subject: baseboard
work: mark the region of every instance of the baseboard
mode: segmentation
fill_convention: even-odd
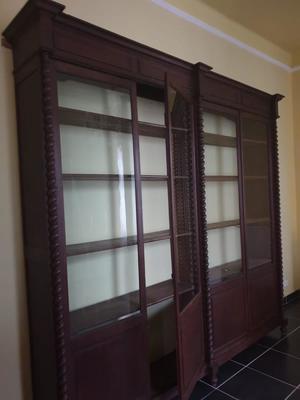
[[[300,299],[300,290],[297,290],[288,295],[284,297],[283,302],[284,300],[284,305],[286,305],[290,303],[299,299]]]

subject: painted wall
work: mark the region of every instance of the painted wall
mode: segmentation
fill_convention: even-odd
[[[297,218],[296,195],[295,156],[296,143],[293,132],[293,114],[292,77],[288,72],[241,49],[160,8],[149,0],[88,0],[84,1],[66,0],[66,12],[138,41],[192,62],[202,61],[214,66],[215,71],[271,93],[281,93],[287,97],[280,103],[279,135],[283,246],[284,264],[284,275],[288,280],[286,295],[299,287],[297,247]],[[23,265],[17,145],[11,51],[0,47],[0,87],[2,95],[0,99],[0,182],[1,186],[0,211],[0,341],[0,377],[1,397],[10,400],[31,400],[25,285]],[[4,28],[25,2],[20,0],[1,2],[0,29]],[[272,56],[278,51],[270,44],[256,36],[251,36],[251,44],[269,51]],[[201,15],[201,9],[196,8],[196,1],[176,0],[176,5],[184,8],[192,5],[194,13]],[[211,22],[220,23],[220,15],[210,13]],[[286,56],[277,54],[282,62],[287,62]],[[297,131],[300,126],[297,119]],[[297,90],[300,92],[300,82]]]

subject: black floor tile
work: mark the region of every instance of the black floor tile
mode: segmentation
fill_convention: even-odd
[[[199,400],[206,396],[211,392],[214,391],[214,388],[201,381],[199,382],[197,382],[197,384],[190,398],[190,400]]]
[[[300,358],[300,329],[291,334],[286,338],[275,346],[274,349]]]
[[[280,382],[272,378],[255,371],[248,368],[245,368],[239,373],[219,388],[224,392],[229,394],[240,400],[283,400],[293,390],[292,386]]]
[[[276,342],[282,339],[280,328],[279,327],[274,330],[270,332],[267,336],[264,337],[258,342],[264,346],[269,347],[273,346]],[[287,333],[288,334],[300,326],[300,319],[299,321],[296,319],[292,318],[288,318]]]
[[[217,390],[216,390],[205,399],[212,400],[231,400],[234,398],[230,396]]]
[[[289,398],[288,396],[288,400],[300,400],[300,390],[296,390]]]
[[[296,318],[300,320],[300,302],[298,301],[290,304],[285,307],[285,311],[284,312],[287,317],[291,317]]]
[[[300,360],[294,358],[288,355],[284,354],[271,350],[270,350],[262,356],[251,364],[250,367],[263,372],[275,378],[279,379],[295,386],[297,386],[300,382]]]
[[[218,385],[222,384],[222,383],[240,370],[243,366],[238,364],[231,361],[229,361],[223,365],[219,368],[218,377]],[[210,383],[210,381],[209,377],[206,377],[202,380],[208,383]]]
[[[252,346],[251,346],[233,358],[233,360],[245,365],[249,363],[266,351],[267,349],[259,345],[254,345]]]

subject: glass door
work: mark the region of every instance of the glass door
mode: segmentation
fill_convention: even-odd
[[[241,242],[240,221],[239,188],[238,163],[237,156],[237,129],[236,118],[225,112],[223,110],[217,111],[206,108],[203,114],[203,121],[205,152],[205,179],[207,223],[208,253],[210,282],[214,283],[229,279],[242,272]]]
[[[195,192],[195,153],[193,119],[193,105],[191,97],[182,93],[171,82],[167,82],[167,103],[168,107],[167,120],[169,132],[168,140],[169,152],[169,170],[170,182],[169,186],[171,201],[171,228],[174,283],[177,325],[178,383],[181,400],[188,399],[199,377],[200,370],[203,366],[204,355],[203,336],[202,303],[200,281],[197,218]]]
[[[244,199],[245,215],[245,219],[247,266],[251,269],[271,263],[272,259],[271,238],[271,222],[270,199],[268,139],[268,124],[264,120],[254,116],[242,114],[242,142],[243,164]]]
[[[148,366],[145,359],[146,349],[146,318],[143,233],[141,209],[141,198],[138,133],[136,127],[137,122],[135,86],[129,82],[99,74],[99,80],[91,81],[82,77],[60,74],[58,81],[58,95],[64,208],[70,324],[72,340],[77,343],[83,338],[94,350],[81,350],[76,358],[81,381],[77,382],[79,399],[103,398],[113,400],[117,397],[125,400],[148,399]],[[126,370],[126,380],[123,378]]]

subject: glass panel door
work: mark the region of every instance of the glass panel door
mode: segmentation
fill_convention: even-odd
[[[168,122],[169,134],[168,138],[169,158],[170,191],[172,204],[171,211],[171,225],[173,264],[173,273],[174,277],[177,327],[178,379],[180,398],[184,400],[188,399],[199,377],[199,372],[203,365],[204,355],[203,334],[202,303],[200,281],[197,215],[195,193],[195,146],[193,124],[193,103],[192,96],[182,94],[173,84],[167,84],[168,112]]]
[[[205,149],[206,201],[208,249],[210,278],[211,282],[217,282],[231,277],[240,273],[242,269],[239,196],[238,174],[236,121],[234,117],[230,117],[225,113],[207,111],[203,113],[204,137]]]
[[[247,116],[242,116],[242,141],[243,163],[244,196],[245,208],[245,218],[247,258],[247,264],[249,269],[272,262],[271,261],[271,229],[270,206],[269,166],[268,141],[268,126],[266,122],[255,117]]]
[[[135,167],[131,96],[130,89],[106,83],[92,82],[60,74],[58,84],[58,93],[64,204],[69,302],[71,329],[73,335],[91,328],[119,320],[140,311],[140,284],[135,175]]]

